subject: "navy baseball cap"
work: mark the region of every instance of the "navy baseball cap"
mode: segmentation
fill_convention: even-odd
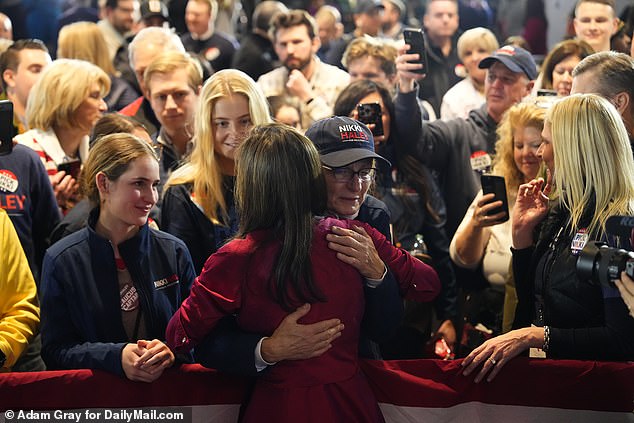
[[[142,20],[146,20],[156,16],[161,18],[165,21],[167,21],[169,17],[167,6],[163,2],[159,0],[146,0],[141,2],[140,7],[140,14]]]
[[[390,166],[390,162],[381,156],[375,153],[373,135],[366,125],[351,118],[347,117],[334,116],[314,122],[306,131],[305,136],[313,142],[319,152],[322,163],[331,167],[343,167],[360,160],[371,158],[380,160]]]
[[[487,57],[480,61],[478,67],[482,69],[486,69],[490,67],[496,62],[500,62],[513,72],[518,73],[524,73],[531,81],[537,78],[537,66],[531,54],[523,48],[510,45],[506,45],[495,51],[492,55]]]

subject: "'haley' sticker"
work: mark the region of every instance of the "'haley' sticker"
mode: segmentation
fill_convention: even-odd
[[[574,256],[578,255],[585,246],[589,238],[589,234],[588,234],[586,229],[582,227],[575,235],[571,243],[571,252]]]
[[[473,152],[470,158],[470,162],[471,166],[474,171],[484,172],[488,170],[492,163],[491,156],[484,151],[479,151]]]
[[[7,192],[15,192],[18,187],[18,179],[14,173],[3,168],[0,172],[0,190]]]
[[[212,61],[219,57],[221,53],[219,49],[216,47],[210,47],[204,52],[204,56],[207,61]]]

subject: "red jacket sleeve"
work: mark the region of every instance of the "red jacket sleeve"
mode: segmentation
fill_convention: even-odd
[[[204,339],[207,334],[211,332],[221,318],[227,315],[237,312],[241,306],[241,295],[243,283],[245,264],[245,255],[232,250],[230,243],[207,260],[200,275],[196,279],[187,298],[171,319],[166,330],[166,338],[168,346],[175,352],[179,353],[188,351]]]
[[[395,277],[399,286],[401,296],[406,299],[421,302],[431,302],[440,292],[441,286],[437,273],[433,268],[412,256],[404,250],[396,247],[385,238],[379,231],[364,223],[357,222],[355,223],[363,227],[373,240],[376,249],[380,257],[386,265],[391,270]]]

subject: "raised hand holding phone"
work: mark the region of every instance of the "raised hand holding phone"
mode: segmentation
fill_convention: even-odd
[[[479,207],[475,211],[474,216],[481,226],[490,226],[502,223],[510,219],[505,180],[502,176],[487,174],[481,174],[481,182],[484,196],[478,203]]]
[[[422,29],[418,29],[406,28],[403,33],[405,43],[410,46],[407,52],[411,54],[418,54],[418,59],[413,61],[408,61],[411,63],[415,63],[423,66],[410,71],[416,73],[423,75],[427,75],[428,64],[426,50],[426,46],[424,33]]]
[[[377,102],[373,103],[361,103],[357,105],[357,120],[367,125],[373,125],[371,128],[371,132],[375,137],[384,135],[384,131],[382,117],[382,112],[380,104]]]

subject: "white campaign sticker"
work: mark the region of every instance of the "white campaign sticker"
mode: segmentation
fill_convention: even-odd
[[[583,249],[588,241],[589,237],[588,231],[584,228],[578,231],[573,238],[571,244],[571,251],[574,256],[578,255]]]
[[[471,156],[470,161],[472,169],[476,171],[486,171],[490,167],[492,163],[491,156],[487,153],[483,151],[475,151]]]
[[[0,190],[7,192],[15,192],[17,189],[19,184],[16,175],[9,171],[10,170],[0,169]]]

